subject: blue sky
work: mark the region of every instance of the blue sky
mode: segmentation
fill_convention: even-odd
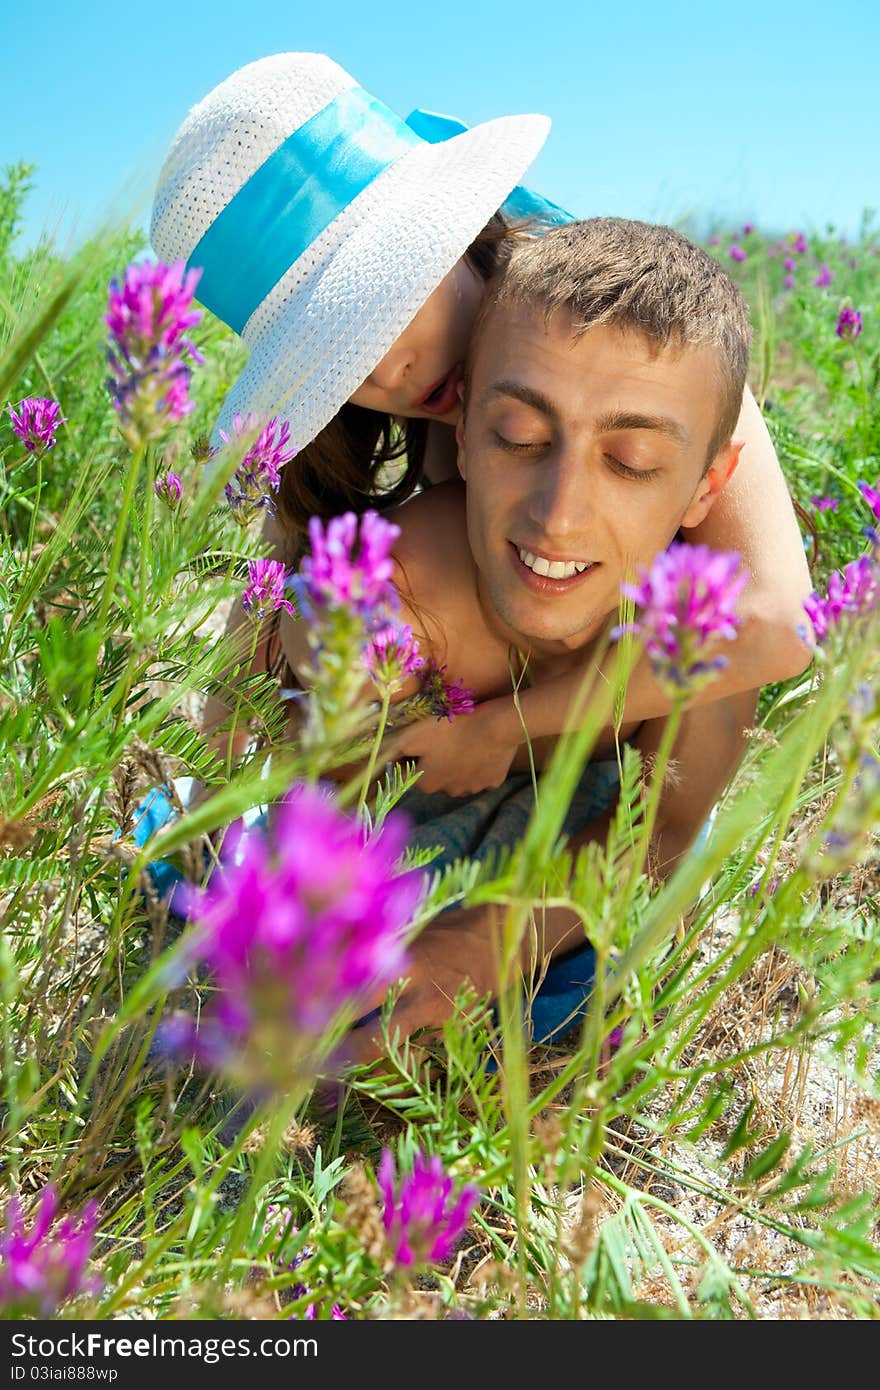
[[[457,115],[471,123],[513,111],[542,111],[553,118],[553,131],[527,182],[579,215],[614,214],[669,222],[690,214],[700,225],[715,217],[734,225],[748,219],[769,230],[824,229],[828,222],[853,235],[865,206],[880,206],[880,83],[880,7],[875,0],[850,0],[844,5],[743,0],[651,0],[598,5],[589,0],[480,0],[465,7],[396,0],[327,0],[306,5],[294,0],[156,0],[144,7],[99,0],[45,0],[28,13],[20,6],[0,88],[0,164],[23,158],[38,166],[24,234],[32,242],[43,228],[60,228],[63,243],[82,236],[113,208],[146,225],[152,188],[168,142],[188,108],[234,68],[269,53],[296,49],[328,52],[368,89],[405,116],[416,105]]]

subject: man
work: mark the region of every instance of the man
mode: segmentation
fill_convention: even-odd
[[[406,503],[394,517],[403,530],[395,551],[404,619],[412,623],[423,649],[486,702],[510,693],[511,659],[528,673],[531,726],[544,701],[559,714],[550,727],[558,732],[596,646],[618,614],[620,587],[684,530],[699,524],[735,469],[740,446],[731,438],[742,398],[749,348],[747,311],[738,291],[714,260],[669,229],[609,218],[560,227],[516,250],[505,272],[487,293],[470,350],[458,436],[461,482],[440,485]],[[403,1033],[442,1021],[465,978],[482,994],[497,990],[497,958],[489,910],[446,912],[413,943],[409,985],[396,1006],[391,1024]],[[754,714],[754,692],[729,700],[728,738],[719,746],[716,723],[711,760],[701,745],[701,708],[688,713],[675,749],[679,780],[665,791],[654,849],[662,874],[693,839],[741,755],[743,730]],[[557,956],[584,941],[574,914],[558,909],[543,913],[538,957]],[[662,720],[621,729],[647,753],[658,745]],[[356,1060],[373,1057],[380,1045],[373,1027],[353,1034]],[[602,826],[586,830],[575,842],[601,834]],[[524,945],[521,964],[530,965],[531,945]]]

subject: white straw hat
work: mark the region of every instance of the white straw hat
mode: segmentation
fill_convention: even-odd
[[[545,115],[499,117],[436,144],[424,140],[324,54],[288,53],[262,59],[237,70],[190,111],[174,138],[160,176],[152,215],[151,242],[161,259],[204,268],[196,297],[241,334],[249,349],[249,360],[228,394],[215,430],[228,430],[235,413],[275,414],[290,421],[292,447],[307,445],[366,379],[507,197],[542,146],[550,128]]]

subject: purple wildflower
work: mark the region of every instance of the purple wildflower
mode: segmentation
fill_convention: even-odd
[[[620,1024],[609,1032],[604,1041],[604,1048],[611,1054],[617,1052],[622,1044],[625,1028],[625,1024]]]
[[[848,696],[847,700],[852,716],[854,724],[868,723],[875,720],[880,710],[880,691],[869,683],[863,682],[858,685],[853,693]]]
[[[767,897],[773,896],[777,891],[779,884],[779,879],[772,876],[765,886],[765,892],[761,896],[761,904],[763,905]],[[762,877],[752,883],[748,889],[748,896],[753,898],[757,897],[761,888]]]
[[[438,720],[444,718],[450,722],[457,716],[472,713],[475,708],[475,692],[463,686],[462,680],[451,682],[446,679],[446,665],[439,666],[431,660],[425,667],[422,678],[422,692],[428,701],[428,713],[433,714]]]
[[[327,521],[326,529],[318,517],[312,517],[309,524],[310,554],[303,559],[296,582],[297,591],[305,601],[306,610],[345,608],[372,622],[377,612],[397,607],[397,595],[391,582],[393,573],[392,546],[400,534],[400,527],[388,522],[371,509],[359,518],[351,512]]]
[[[256,622],[260,622],[270,614],[283,608],[290,614],[294,613],[294,604],[283,596],[288,572],[282,562],[269,559],[261,559],[248,562],[248,571],[249,581],[242,597],[242,605],[246,613]]]
[[[284,1248],[289,1240],[298,1234],[298,1228],[293,1219],[292,1212],[276,1203],[271,1203],[266,1206],[261,1240],[261,1246],[266,1242],[265,1256],[277,1267],[287,1271],[296,1270],[311,1253],[306,1246],[288,1261]]]
[[[393,982],[405,971],[405,930],[422,890],[422,876],[414,871],[394,872],[405,845],[404,821],[392,815],[374,835],[342,813],[327,792],[301,783],[281,803],[266,835],[252,831],[234,847],[205,890],[191,889],[187,896],[187,912],[195,924],[189,955],[191,966],[203,960],[214,974],[215,1002],[203,1013],[195,1038],[181,1036],[202,1063],[250,1086],[287,1088],[311,1069],[325,1031],[346,1008],[361,1006],[372,991]]]
[[[401,688],[406,678],[424,667],[426,663],[419,653],[419,647],[410,626],[391,622],[383,625],[371,634],[364,653],[363,661],[371,680],[382,695],[392,694]]]
[[[709,237],[709,244],[714,247],[720,245],[721,238],[716,234]]]
[[[839,499],[828,496],[817,495],[810,498],[810,504],[817,512],[837,512],[839,505]]]
[[[56,433],[61,424],[66,423],[66,418],[61,415],[60,406],[57,402],[46,398],[25,398],[19,402],[17,412],[9,402],[9,409],[13,431],[29,453],[40,455],[52,449],[56,442]]]
[[[383,1222],[392,1255],[396,1264],[403,1267],[446,1260],[466,1228],[472,1212],[479,1199],[479,1188],[468,1183],[454,1196],[454,1180],[445,1173],[440,1158],[419,1153],[414,1159],[412,1173],[398,1180],[395,1163],[390,1149],[384,1148],[376,1179],[383,1199]]]
[[[822,263],[817,274],[813,280],[813,286],[823,288],[829,286],[832,282],[832,275],[829,267],[826,263]]]
[[[180,503],[183,492],[182,480],[172,470],[156,479],[154,486],[155,495],[172,510],[176,510]]]
[[[784,277],[783,284],[784,289],[791,290],[795,287],[795,277],[790,274]]]
[[[878,480],[878,487],[874,488],[863,482],[858,482],[858,488],[867,502],[877,520],[880,521],[880,480]]]
[[[880,597],[880,570],[876,557],[864,554],[844,568],[844,588],[845,600],[847,609],[860,617],[874,610]]]
[[[825,874],[835,872],[858,860],[872,840],[880,811],[880,761],[872,752],[864,751],[859,756],[856,774],[844,798],[838,801],[833,821],[823,836],[817,867]]]
[[[338,1303],[332,1305],[330,1320],[348,1320],[346,1315]],[[316,1304],[310,1303],[303,1314],[303,1320],[317,1320]]]
[[[309,690],[307,719],[301,737],[306,747],[352,737],[363,720],[370,697],[363,677],[372,636],[393,622],[399,600],[393,581],[394,563],[391,551],[401,529],[385,520],[372,510],[359,518],[352,512],[330,519],[325,526],[319,518],[312,517],[309,524],[311,550],[290,582],[297,596],[299,611],[308,623],[308,641],[313,655],[309,673],[303,671]]]
[[[133,447],[161,437],[169,424],[179,421],[191,412],[193,405],[188,396],[191,369],[187,359],[200,364],[204,360],[186,334],[202,317],[201,311],[192,309],[192,298],[202,271],[187,270],[182,260],[170,266],[149,262],[129,264],[121,284],[114,279],[110,285],[106,321],[110,337],[107,356],[111,374],[107,385],[125,437]]]
[[[86,1266],[91,1254],[98,1217],[98,1204],[91,1201],[79,1215],[66,1217],[55,1225],[59,1207],[58,1192],[52,1184],[42,1190],[35,1218],[30,1230],[26,1229],[22,1207],[17,1197],[11,1198],[6,1209],[4,1226],[0,1234],[0,1306],[7,1314],[46,1317],[53,1315],[61,1303],[77,1294],[97,1292],[100,1282],[95,1276],[86,1276]]]
[[[622,584],[621,593],[634,600],[642,611],[633,623],[613,629],[612,638],[616,641],[626,630],[645,635],[646,646],[656,677],[674,697],[694,690],[727,664],[725,656],[708,657],[704,649],[718,638],[733,639],[740,620],[735,610],[748,576],[737,553],[715,551],[706,547],[675,543],[657,556],[649,568],[641,568],[638,585]]]
[[[784,269],[788,272],[793,272],[797,267],[797,262],[792,256],[785,256],[783,263]]]
[[[792,243],[794,251],[799,255],[805,255],[808,249],[808,243],[804,234],[800,232],[792,234]]]
[[[234,416],[231,427],[231,435],[222,430],[218,432],[228,447],[233,447],[244,437],[254,436],[235,472],[225,488],[225,495],[236,520],[243,526],[248,525],[255,515],[264,510],[274,515],[274,495],[280,487],[280,469],[294,457],[296,450],[289,448],[290,428],[289,422],[272,417],[261,428],[258,418],[252,414],[245,416],[239,413]]]
[[[738,263],[744,262],[747,258],[747,252],[739,245],[735,243],[728,248],[728,254],[731,259]]]
[[[844,615],[863,616],[874,609],[880,596],[880,571],[874,556],[864,555],[846,565],[844,572],[834,571],[829,578],[827,595],[823,597],[815,591],[805,600],[803,605],[811,624],[815,643],[822,645],[834,629],[838,627]],[[809,640],[802,628],[800,634]]]
[[[747,223],[743,225],[742,231],[742,235],[747,236],[751,235],[754,231],[754,224]]]
[[[291,1272],[300,1267],[304,1261],[312,1257],[315,1251],[311,1246],[305,1246],[290,1260],[286,1260],[284,1247],[288,1240],[298,1234],[298,1229],[293,1220],[291,1211],[271,1202],[266,1208],[262,1240],[271,1242],[265,1252],[269,1260],[280,1270]],[[305,1284],[296,1284],[290,1290],[292,1298],[301,1299],[311,1292]],[[302,1315],[303,1320],[317,1320],[317,1309],[315,1303],[309,1303]],[[348,1320],[339,1304],[333,1304],[331,1312],[331,1320]]]
[[[840,339],[853,340],[859,336],[862,330],[862,317],[859,311],[849,306],[845,306],[839,313],[836,326],[836,334]]]

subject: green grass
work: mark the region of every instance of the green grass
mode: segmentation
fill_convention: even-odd
[[[634,873],[631,824],[638,826],[639,768],[632,758],[608,847],[572,858],[557,839],[572,781],[589,750],[586,734],[567,743],[551,769],[521,853],[484,866],[461,864],[435,880],[420,923],[452,902],[498,901],[514,937],[543,901],[571,902],[604,965],[604,1004],[556,1051],[526,1049],[510,999],[500,1040],[472,998],[428,1050],[389,1037],[387,1063],[356,1076],[331,1110],[305,1087],[253,1116],[233,1138],[225,1127],[235,1098],[216,1082],[156,1060],[150,1045],[166,1012],[208,992],[205,980],[175,983],[168,970],[177,934],[162,905],[141,894],[143,861],[129,835],[140,795],[172,775],[191,774],[215,785],[218,795],[176,828],[167,848],[182,855],[207,832],[283,789],[303,766],[282,744],[276,690],[267,677],[248,682],[240,708],[264,742],[231,776],[202,740],[195,717],[207,693],[222,689],[235,649],[216,635],[256,545],[198,485],[197,451],[241,362],[241,346],[210,317],[194,333],[207,365],[194,376],[195,411],[150,455],[132,455],[122,444],[104,385],[103,324],[107,285],[144,246],[126,230],[110,232],[65,263],[48,246],[20,256],[13,241],[28,171],[12,170],[0,195],[0,401],[50,394],[68,419],[40,474],[0,417],[0,747],[0,853],[3,1197],[56,1181],[71,1211],[95,1195],[102,1209],[95,1255],[104,1291],[61,1309],[65,1317],[202,1315],[287,1317],[314,1302],[324,1318],[336,1302],[352,1317],[391,1318],[464,1309],[476,1317],[876,1316],[880,1259],[875,1236],[879,1094],[875,1032],[880,1014],[876,793],[854,781],[860,756],[877,748],[878,614],[850,627],[825,663],[800,680],[765,692],[761,724],[709,839],[662,888]],[[816,585],[863,551],[868,511],[855,485],[880,473],[880,236],[870,228],[846,247],[830,230],[797,255],[787,237],[724,234],[715,249],[749,296],[757,335],[752,381],[804,520]],[[394,1276],[374,1239],[372,1172],[386,1143],[404,1166],[419,1146],[438,1154],[459,1181],[477,1181],[484,1195],[456,1261],[411,1283]],[[181,472],[188,491],[173,526],[145,483],[159,465]],[[269,1258],[263,1220],[270,1201],[291,1213],[280,1262]],[[832,1077],[837,1109],[821,1124],[809,1100],[809,1073]],[[838,339],[834,325],[844,302],[861,310],[865,329],[854,343]],[[832,822],[849,833],[849,852],[831,861],[821,846]],[[875,707],[854,716],[848,697],[862,684],[875,692]],[[796,259],[795,289],[783,288],[785,255]],[[837,512],[816,512],[813,496],[835,496]],[[622,1027],[622,1045],[610,1056],[603,1039]],[[382,807],[393,805],[404,782],[388,784]],[[726,255],[735,240],[748,252],[740,265]],[[832,284],[812,284],[824,263]],[[490,1041],[502,1065],[486,1066]]]

